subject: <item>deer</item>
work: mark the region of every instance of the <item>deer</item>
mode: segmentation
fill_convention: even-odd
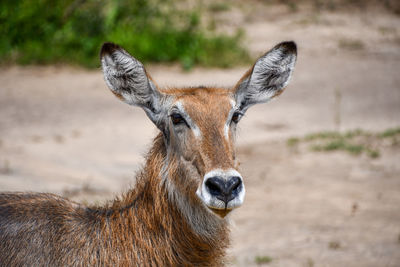
[[[121,47],[113,43],[104,43],[99,54],[105,81],[112,93],[127,104],[140,107],[159,130],[146,157],[146,163],[136,176],[134,186],[125,193],[104,205],[84,205],[50,193],[14,192],[4,192],[0,194],[0,266],[222,266],[226,264],[226,250],[229,245],[230,212],[244,203],[245,189],[243,178],[238,169],[239,164],[236,155],[236,130],[239,122],[249,107],[259,103],[265,103],[282,93],[288,84],[296,63],[297,49],[293,40],[278,44],[258,59],[233,88],[204,87],[160,88],[147,72],[142,64]]]

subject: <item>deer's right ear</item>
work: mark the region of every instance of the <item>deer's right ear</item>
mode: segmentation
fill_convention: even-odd
[[[161,104],[162,100],[162,95],[158,90],[156,86],[146,72],[146,71],[141,62],[132,57],[131,55],[118,45],[111,43],[104,43],[101,49],[100,58],[104,76],[106,83],[114,94],[123,101],[129,104],[142,107],[151,120],[160,128],[160,124],[162,119],[162,108]]]
[[[258,59],[254,65],[242,78],[235,87],[233,91],[234,97],[236,101],[238,109],[244,111],[254,104],[267,102],[272,98],[280,94],[288,84],[295,65],[297,54],[296,44],[293,42],[282,42]]]

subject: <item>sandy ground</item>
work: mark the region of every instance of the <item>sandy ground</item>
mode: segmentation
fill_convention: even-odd
[[[360,128],[373,132],[380,132],[388,128],[400,126],[400,17],[377,10],[373,11],[310,14],[304,11],[281,17],[286,11],[280,6],[273,8],[255,5],[218,16],[228,31],[240,25],[247,33],[246,43],[253,55],[259,55],[279,41],[291,39],[297,41],[299,48],[298,63],[290,86],[280,98],[268,104],[254,107],[241,122],[238,146],[247,192],[244,206],[232,214],[232,246],[229,252],[230,266],[254,266],[263,264],[272,266],[400,266],[400,146],[396,144],[380,144],[380,156],[374,159],[365,155],[353,156],[344,152],[320,153],[310,151],[305,143],[291,148],[285,143],[288,138],[326,130],[346,130]],[[157,131],[141,110],[121,103],[106,88],[100,71],[90,71],[66,67],[14,67],[0,69],[0,190],[54,192],[82,202],[101,202],[124,190],[131,184],[135,172],[143,162],[143,157]],[[161,86],[206,85],[232,86],[241,76],[247,67],[225,70],[197,68],[190,72],[184,72],[177,66],[152,66],[147,69]]]

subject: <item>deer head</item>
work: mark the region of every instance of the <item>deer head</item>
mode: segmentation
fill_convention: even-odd
[[[166,177],[176,190],[219,216],[224,217],[229,211],[240,206],[244,202],[245,188],[242,177],[238,170],[238,165],[235,154],[235,135],[237,125],[249,107],[255,104],[266,102],[283,92],[288,83],[296,62],[296,46],[294,42],[284,42],[279,44],[258,59],[253,66],[239,81],[232,89],[195,87],[178,89],[160,89],[148,74],[142,64],[117,45],[110,43],[105,43],[101,50],[101,61],[106,83],[113,93],[123,101],[129,104],[143,108],[150,120],[159,128],[163,135],[167,153],[167,168],[174,164],[180,169],[182,174],[180,178]]]

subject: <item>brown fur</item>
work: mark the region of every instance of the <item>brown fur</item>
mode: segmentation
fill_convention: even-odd
[[[220,266],[224,264],[224,254],[229,242],[226,216],[232,209],[241,205],[244,198],[244,186],[236,182],[237,193],[229,200],[225,199],[225,207],[215,204],[222,191],[216,192],[208,182],[220,175],[230,175],[226,179],[241,179],[235,155],[235,133],[237,120],[232,118],[234,113],[242,115],[250,105],[264,102],[280,93],[287,83],[295,63],[296,45],[292,42],[286,42],[277,45],[254,65],[232,90],[200,87],[194,88],[159,90],[142,65],[116,44],[104,43],[101,53],[101,59],[106,82],[113,93],[128,104],[142,107],[161,132],[155,139],[147,158],[146,164],[136,178],[136,185],[123,196],[103,207],[87,207],[51,194],[17,193],[0,193],[0,266]],[[254,74],[254,66],[258,66],[258,71]],[[252,85],[249,93],[249,80]],[[229,184],[226,180],[224,189]],[[220,183],[225,182],[218,178]]]
[[[159,135],[154,141],[154,145],[148,156],[146,165],[137,178],[136,186],[123,197],[113,202],[106,207],[86,207],[51,194],[38,194],[6,193],[0,194],[0,266],[166,266],[222,266],[224,251],[228,243],[226,222],[219,218],[218,234],[205,237],[194,232],[183,217],[180,211],[169,201],[167,189],[160,182],[160,170],[164,164],[166,154],[163,136]],[[181,179],[185,176],[175,159],[170,162],[174,167],[170,172]]]
[[[188,141],[189,151],[197,151],[198,155],[194,153],[190,154],[202,163],[196,166],[202,178],[205,173],[216,168],[227,169],[236,167],[235,159],[234,142],[228,142],[224,136],[224,126],[231,108],[230,99],[230,91],[226,89],[216,88],[189,88],[187,89],[175,89],[168,92],[171,95],[175,96],[176,102],[181,101],[184,103],[190,103],[190,105],[184,105],[185,110],[196,123],[203,135],[200,142],[193,137]]]
[[[167,185],[162,183],[161,171],[167,160],[167,146],[161,133],[154,141],[153,147],[148,154],[146,165],[137,177],[136,186],[121,198],[114,201],[105,207],[87,207],[51,194],[36,194],[6,193],[0,194],[0,263],[5,266],[62,266],[66,265],[79,266],[133,266],[223,266],[225,249],[228,245],[228,230],[224,218],[230,210],[215,212],[219,217],[202,205],[194,193],[198,183],[188,175],[192,172],[179,158],[179,153],[173,150],[167,162],[169,179],[191,205],[199,206],[202,212],[211,218],[204,218],[216,223],[216,228],[205,229],[209,234],[201,235],[193,229],[177,206],[169,196]],[[199,126],[205,135],[200,143],[192,136],[186,143],[184,157],[186,161],[194,162],[199,178],[217,166],[235,167],[233,143],[228,143],[223,137],[223,125],[230,108],[228,90],[213,88],[189,88],[163,90],[177,100],[191,105],[185,105],[186,110]],[[173,141],[169,146],[176,146]]]

